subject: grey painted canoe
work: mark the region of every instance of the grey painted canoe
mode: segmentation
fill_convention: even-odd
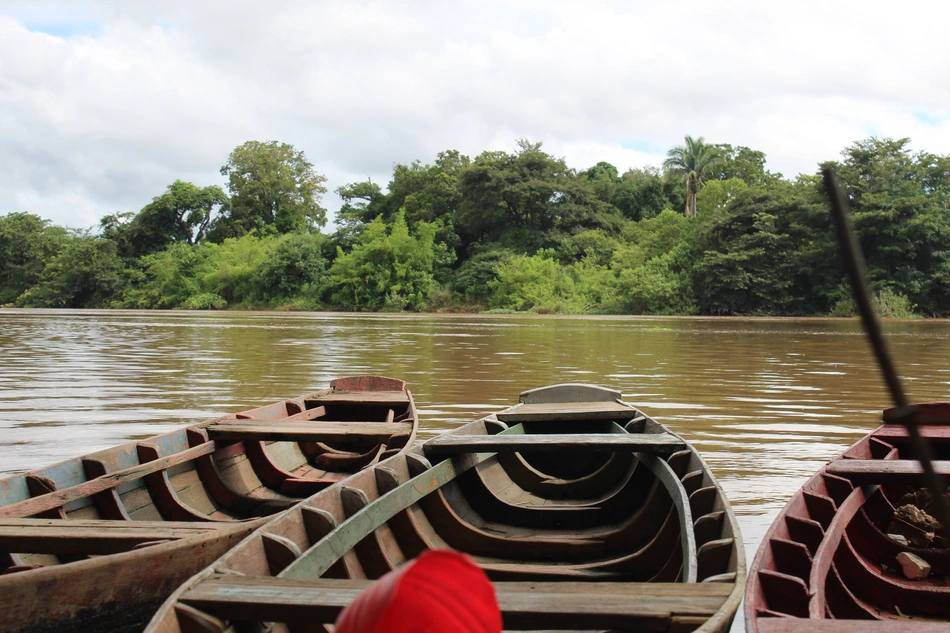
[[[155,615],[146,631],[168,633],[196,630],[221,631],[264,623],[266,631],[327,631],[339,612],[369,583],[428,549],[453,548],[471,555],[493,582],[506,630],[728,631],[740,603],[746,579],[744,552],[735,517],[718,483],[700,456],[687,442],[621,399],[619,392],[587,385],[557,385],[522,393],[519,404],[431,439],[338,483],[275,518],[180,587]]]
[[[234,546],[278,512],[362,469],[399,453],[413,442],[417,427],[416,407],[403,381],[372,376],[359,376],[334,380],[329,389],[234,414],[0,480],[0,631],[20,633],[46,631],[140,631],[163,600],[180,584]]]

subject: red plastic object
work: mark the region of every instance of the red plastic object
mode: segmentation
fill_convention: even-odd
[[[336,622],[335,633],[500,633],[502,629],[501,616],[493,587],[484,572],[466,555],[451,550],[431,550],[425,552],[412,562],[383,576],[342,611]]]

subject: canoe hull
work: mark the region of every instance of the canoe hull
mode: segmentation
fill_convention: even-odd
[[[919,465],[913,458],[906,429],[888,424],[868,434],[809,479],[782,510],[766,534],[752,564],[744,606],[748,633],[832,633],[840,630],[928,632],[935,627],[950,630],[950,588],[945,587],[944,578],[950,574],[950,552],[945,547],[923,548],[900,544],[888,536],[895,507],[904,495],[924,487]],[[920,427],[923,436],[929,440],[936,454],[938,472],[945,469],[950,453],[950,427],[944,426]],[[935,577],[911,580],[904,576],[895,557],[902,552],[911,552],[932,563]]]
[[[229,621],[258,620],[308,624],[320,631],[319,623],[330,623],[357,589],[430,549],[457,549],[471,556],[494,583],[506,631],[544,629],[725,632],[729,629],[745,588],[744,552],[733,512],[705,463],[687,443],[631,406],[618,401],[619,392],[572,384],[524,393],[521,404],[465,425],[371,467],[318,494],[266,524],[216,562],[179,588],[152,619],[147,632],[178,633],[199,620],[226,627]],[[556,437],[571,439],[558,461]]]
[[[27,573],[0,576],[0,630],[11,633],[126,631],[139,631],[166,597],[183,582],[232,548],[260,525],[260,520],[218,533],[153,546],[145,549],[71,563],[67,566],[38,569]]]
[[[0,630],[20,632],[141,630],[153,612],[176,587],[229,550],[272,516],[385,456],[398,453],[413,443],[417,426],[415,407],[403,381],[373,376],[336,379],[328,389],[227,416],[12,477],[0,481]]]

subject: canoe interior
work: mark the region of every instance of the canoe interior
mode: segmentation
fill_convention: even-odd
[[[118,630],[127,619],[139,630],[157,606],[181,582],[239,542],[267,517],[371,464],[397,453],[413,442],[417,426],[415,407],[403,381],[371,376],[336,379],[328,389],[219,418],[0,480],[0,631],[81,630]],[[132,574],[116,572],[119,568],[140,570]],[[82,587],[71,586],[80,577]]]
[[[771,526],[756,555],[748,583],[745,607],[747,628],[751,633],[867,630],[910,631],[950,630],[950,552],[945,548],[918,548],[901,545],[886,535],[897,501],[905,494],[922,488],[919,465],[911,453],[907,431],[901,426],[884,426],[869,434],[823,468],[796,493]],[[935,452],[935,468],[946,478],[950,473],[950,426],[920,427]],[[931,564],[932,576],[919,580],[907,580],[895,558],[901,552],[913,552]]]
[[[728,631],[745,583],[745,558],[733,513],[712,474],[692,447],[635,408],[617,401],[617,391],[571,385],[526,392],[528,402],[463,426],[373,466],[317,494],[269,522],[174,593],[154,617],[147,630],[176,633],[203,623],[211,628],[270,621],[271,631],[306,630],[326,631],[344,605],[369,583],[428,549],[454,548],[471,555],[493,580],[507,630]],[[575,412],[567,416],[543,411],[547,402],[587,405],[561,407]],[[567,453],[551,446],[545,438],[574,437]],[[630,438],[629,447],[618,446],[617,436]],[[465,452],[489,445],[496,452]],[[692,517],[685,532],[680,528],[684,517]]]

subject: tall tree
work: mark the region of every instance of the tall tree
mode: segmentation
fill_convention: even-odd
[[[670,176],[679,176],[685,181],[686,193],[686,203],[684,215],[688,217],[696,216],[696,197],[704,182],[713,170],[722,160],[721,152],[714,146],[706,144],[703,137],[695,139],[687,135],[685,139],[685,145],[675,147],[668,151],[667,158],[664,162],[664,167]]]
[[[219,171],[228,178],[228,188],[231,194],[231,212],[215,223],[213,234],[215,241],[242,235],[250,230],[268,227],[279,233],[304,232],[326,225],[326,211],[320,204],[321,194],[326,192],[324,176],[317,173],[302,151],[297,151],[291,144],[274,142],[248,141],[231,152],[228,161]]]
[[[227,208],[228,197],[219,186],[198,187],[191,183],[177,180],[169,186],[164,194],[156,197],[128,222],[122,222],[129,214],[106,215],[100,222],[103,237],[114,240],[118,244],[120,254],[126,257],[138,257],[159,251],[172,243],[196,244],[203,240],[213,220],[215,213]]]

